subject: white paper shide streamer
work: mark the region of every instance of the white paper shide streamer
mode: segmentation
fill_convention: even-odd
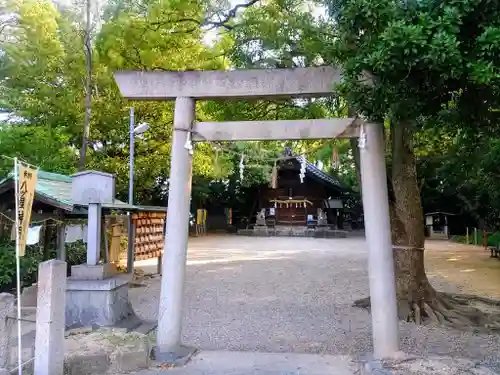
[[[244,162],[244,156],[242,153],[239,165],[240,183],[241,182],[243,181],[244,173],[244,167],[245,169]]]
[[[184,148],[188,150],[191,156],[192,154],[193,156],[193,145],[191,139],[191,133],[189,130],[187,133],[186,141],[184,145]]]
[[[300,170],[299,177],[302,184],[304,181],[306,170],[306,166],[307,164],[305,155],[302,155],[300,158]]]
[[[365,130],[364,125],[365,124],[361,123],[360,130],[359,140],[358,141],[358,145],[360,149],[364,149],[366,146],[367,139]]]

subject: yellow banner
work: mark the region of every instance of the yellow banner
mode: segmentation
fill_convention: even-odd
[[[24,257],[27,236],[30,222],[31,220],[32,207],[37,181],[37,170],[33,169],[19,163],[19,190],[18,194],[19,206],[19,255]]]

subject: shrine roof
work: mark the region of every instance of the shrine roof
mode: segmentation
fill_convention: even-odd
[[[87,214],[85,206],[78,205],[74,205],[72,201],[72,177],[67,175],[38,170],[37,177],[37,183],[35,189],[35,200],[39,201],[74,214]],[[112,203],[102,204],[102,208],[112,210],[120,210],[133,212],[140,211],[148,211],[157,212],[166,211],[166,207],[131,205],[115,198]],[[14,188],[14,172],[10,172],[5,179],[0,180],[0,195]]]
[[[327,183],[336,186],[334,187],[342,188],[342,185],[339,180],[335,177],[329,175],[324,172],[311,163],[306,160],[306,177],[308,173],[321,180]],[[302,161],[302,157],[298,156],[296,159],[300,162]]]

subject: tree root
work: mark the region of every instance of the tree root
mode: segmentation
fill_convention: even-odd
[[[500,301],[477,296],[442,293],[431,293],[429,297],[413,301],[398,301],[398,313],[400,318],[408,322],[412,322],[419,324],[450,327],[461,330],[470,330],[482,332],[500,331]],[[370,297],[355,301],[353,306],[363,308],[370,310]],[[487,311],[477,307],[478,305],[487,307]]]

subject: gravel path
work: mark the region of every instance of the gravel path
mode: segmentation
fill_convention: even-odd
[[[372,351],[371,334],[371,320],[369,312],[350,306],[355,299],[368,296],[367,253],[364,239],[265,238],[229,236],[210,236],[190,240],[186,281],[183,332],[183,342],[205,349],[219,349],[278,352],[316,353],[353,355]],[[500,335],[481,335],[400,323],[402,349],[408,353],[422,354],[429,353],[465,357],[483,361],[500,370]],[[140,316],[151,319],[156,317],[160,284],[159,278],[152,278],[146,288],[131,289],[130,294],[134,307]],[[441,279],[433,278],[432,282],[437,289],[457,292],[457,288],[445,283]]]

